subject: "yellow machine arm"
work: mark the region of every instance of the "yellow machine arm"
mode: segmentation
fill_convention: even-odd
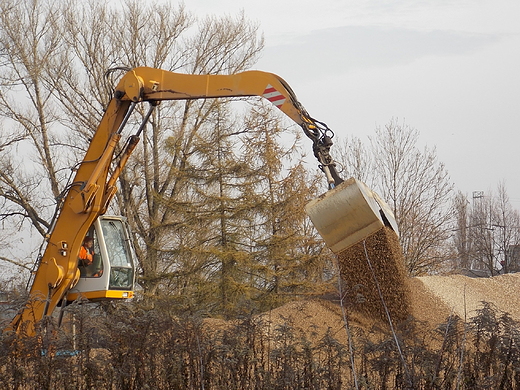
[[[332,133],[326,125],[311,118],[296,98],[295,94],[284,80],[274,74],[258,71],[248,71],[232,75],[185,75],[157,69],[142,67],[128,71],[121,79],[115,89],[114,95],[96,131],[73,182],[69,187],[54,225],[47,239],[47,246],[39,261],[30,292],[31,300],[13,321],[10,328],[31,335],[35,333],[34,325],[45,316],[50,314],[80,278],[78,267],[78,254],[84,237],[96,218],[105,212],[116,191],[116,180],[138,141],[138,137],[157,102],[164,100],[178,100],[254,96],[265,97],[301,127],[306,135],[313,140],[313,150],[331,188],[342,182],[335,169],[334,163],[329,154]],[[150,109],[138,132],[132,139],[110,176],[109,171],[114,159],[114,153],[124,127],[136,103],[150,101]]]

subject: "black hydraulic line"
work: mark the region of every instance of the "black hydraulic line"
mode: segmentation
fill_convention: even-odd
[[[119,134],[120,134],[128,121],[137,103],[136,102],[132,102],[123,119],[116,133]]]
[[[139,137],[148,121],[154,110],[157,105],[157,101],[150,101],[150,106],[136,134],[137,137]]]

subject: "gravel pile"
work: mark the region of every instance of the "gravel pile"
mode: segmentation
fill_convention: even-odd
[[[339,304],[323,299],[315,299],[310,300],[291,302],[283,306],[265,313],[260,316],[263,322],[271,330],[266,332],[274,333],[281,326],[290,326],[296,334],[305,335],[308,340],[319,340],[328,332],[339,341],[346,344],[348,340],[344,322]]]
[[[421,284],[423,290],[438,299],[439,304],[443,305],[445,309],[451,311],[462,319],[469,319],[475,315],[477,309],[481,308],[483,301],[494,304],[498,310],[509,313],[513,319],[520,320],[520,307],[519,303],[520,291],[520,274],[506,274],[488,278],[472,278],[461,275],[437,276],[429,276],[416,278],[418,283],[416,289],[421,289]]]
[[[450,314],[458,315],[462,319],[469,319],[475,315],[477,309],[481,308],[483,301],[494,304],[498,310],[509,313],[513,319],[520,321],[520,273],[496,276],[492,278],[471,278],[463,275],[431,276],[412,278],[407,280],[407,286],[409,306],[409,312],[415,319],[429,323],[433,327],[443,323]],[[337,294],[333,294],[327,299],[317,299],[290,303],[262,315],[276,327],[283,323],[288,319],[300,329],[322,335],[327,331],[332,332],[339,340],[344,341],[345,334],[344,324]],[[349,317],[352,324],[366,328],[373,325],[375,319],[363,309],[359,312],[349,312]],[[396,286],[401,291],[403,289]]]
[[[410,278],[405,276],[404,261],[397,237],[391,229],[385,227],[364,241],[336,255],[344,282],[343,290],[343,302],[348,314],[349,322],[353,325],[367,329],[377,323],[387,323],[387,317],[379,295],[380,290],[394,323],[397,324],[411,315],[418,321],[429,323],[432,328],[445,322],[448,316],[454,314],[465,320],[471,319],[482,306],[483,301],[491,303],[500,311],[509,313],[513,319],[520,321],[520,273],[502,275],[491,278],[473,278],[461,275],[433,276]],[[328,331],[341,341],[346,342],[346,333],[338,292],[333,292],[325,298],[292,302],[259,316],[271,331],[280,326],[291,325],[298,331],[320,338]],[[374,281],[372,269],[376,275],[377,285]],[[367,256],[372,266],[368,265]]]

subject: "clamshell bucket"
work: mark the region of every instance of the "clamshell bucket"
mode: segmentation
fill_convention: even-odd
[[[363,183],[353,178],[350,178],[306,205],[306,211],[325,243],[336,254],[340,275],[345,289],[341,296],[348,302],[352,310],[365,318],[386,322],[390,319],[392,322],[399,323],[406,320],[410,313],[410,299],[403,254],[399,241],[397,224],[390,208],[380,197]]]
[[[341,252],[375,233],[385,226],[390,227],[398,236],[398,229],[391,209],[379,196],[360,181],[354,178],[350,178],[324,194],[308,203],[305,209],[311,220],[328,247],[335,253]]]

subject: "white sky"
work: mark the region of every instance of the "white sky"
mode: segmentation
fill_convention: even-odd
[[[327,124],[339,136],[355,135],[365,141],[377,126],[383,126],[394,117],[421,132],[421,146],[436,147],[439,160],[445,164],[456,188],[471,197],[473,191],[495,192],[499,182],[504,181],[514,207],[520,210],[519,149],[520,143],[520,0],[322,0],[318,1],[298,0],[191,0],[186,2],[187,10],[198,15],[236,15],[242,10],[251,21],[258,23],[266,39],[266,51],[255,68],[277,74],[288,82],[311,115]]]

